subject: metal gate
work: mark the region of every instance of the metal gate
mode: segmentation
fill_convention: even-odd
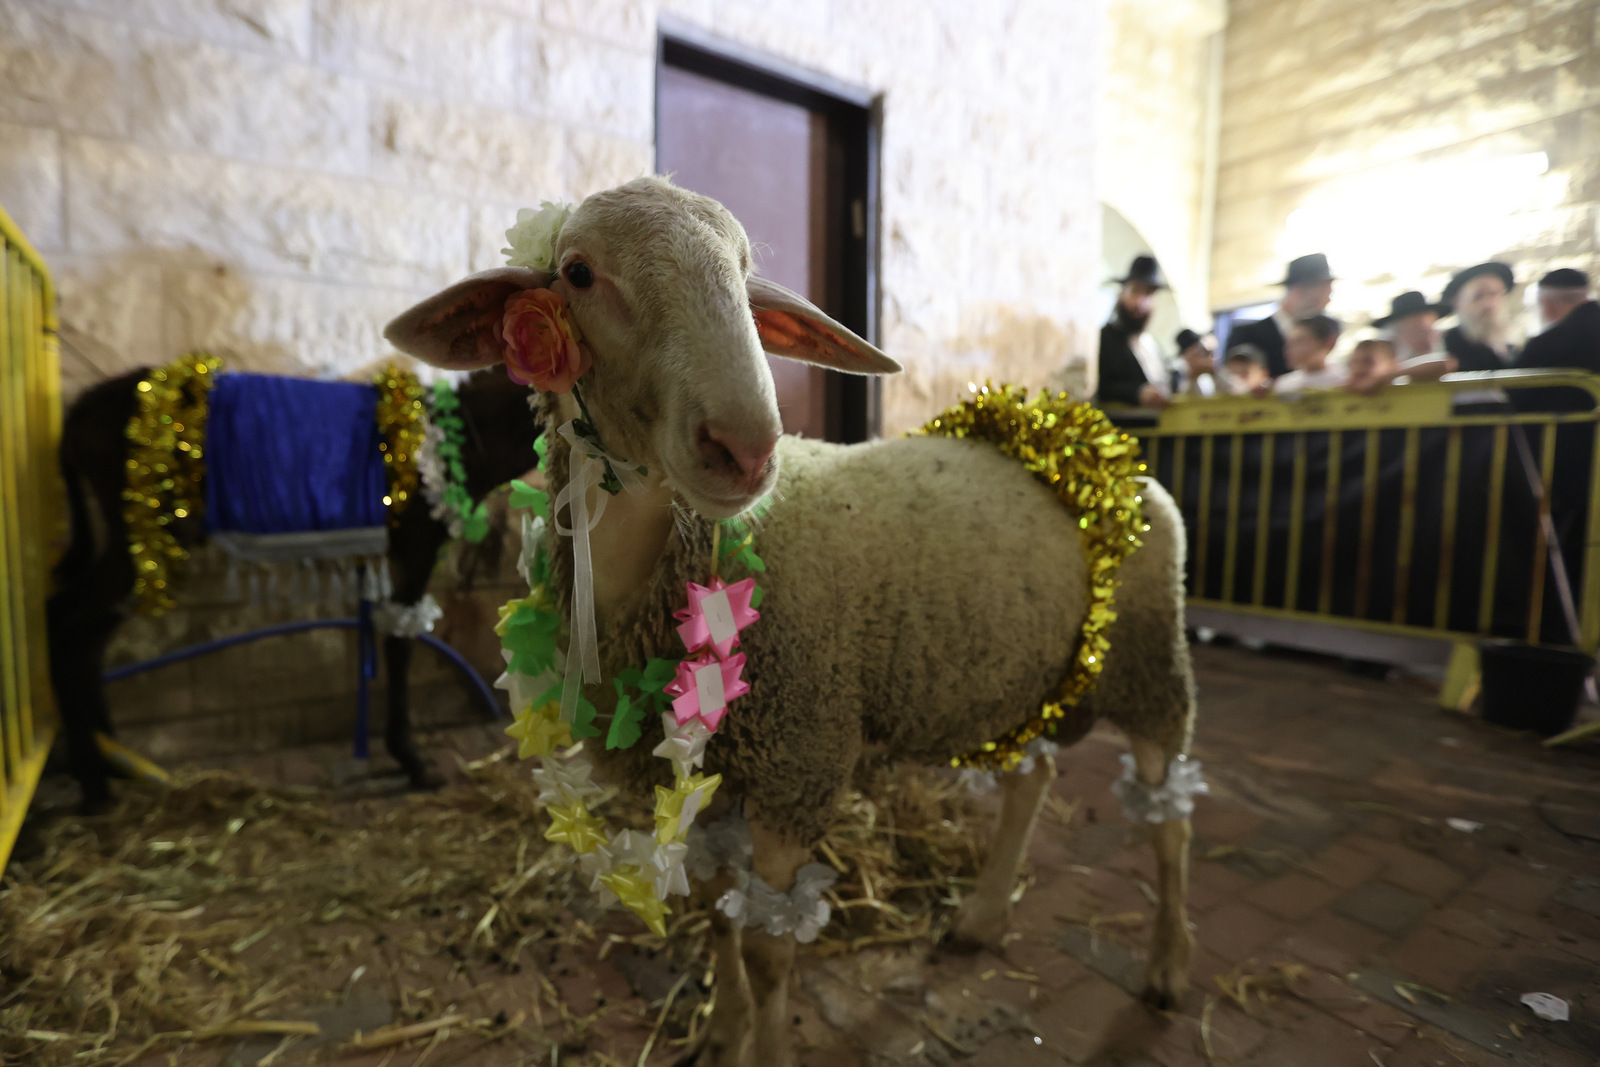
[[[61,426],[56,301],[49,270],[6,213],[0,208],[0,234],[4,254],[0,266],[0,870],[8,859],[58,725],[49,680],[45,617],[55,536],[63,530],[61,486],[56,459]]]

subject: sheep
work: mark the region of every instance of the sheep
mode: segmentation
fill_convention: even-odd
[[[751,692],[734,706],[706,750],[706,772],[718,772],[748,819],[754,877],[778,893],[789,890],[828,824],[835,798],[869,750],[927,763],[948,762],[1030,719],[1068,671],[1086,604],[1086,568],[1076,517],[1021,464],[981,441],[925,436],[841,446],[782,435],[765,352],[852,373],[891,373],[899,365],[798,296],[752,273],[750,246],[742,227],[720,204],[656,178],[643,178],[585,199],[560,229],[550,270],[511,266],[475,275],[401,314],[385,332],[395,347],[440,366],[464,369],[500,360],[502,308],[519,290],[549,288],[566,302],[593,359],[580,387],[606,449],[653,472],[643,493],[613,496],[592,535],[594,601],[604,673],[681,653],[671,616],[689,581],[704,581],[715,522],[771,498],[757,538],[767,566],[762,622],[741,634]],[[1076,742],[1102,716],[1129,736],[1136,776],[1125,791],[1157,791],[1186,756],[1195,699],[1183,623],[1181,517],[1169,496],[1150,480],[1143,489],[1148,532],[1122,569],[1111,651],[1096,690],[1061,721],[1057,741]],[[714,911],[720,993],[701,1053],[706,1062],[786,1064],[790,1056],[786,996],[796,939],[745,928]],[[1000,820],[979,883],[957,914],[953,934],[961,942],[996,944],[1007,922],[1010,894],[1054,766],[1047,754],[1004,780]],[[1149,1000],[1168,1007],[1185,991],[1191,939],[1185,916],[1189,821],[1173,817],[1149,826],[1159,865],[1159,903],[1147,976]],[[641,796],[665,781],[658,728],[633,748],[593,753],[603,777]],[[551,587],[563,609],[571,608],[574,568],[571,546],[550,533]],[[572,394],[545,392],[538,399],[547,426],[579,414]],[[559,488],[570,476],[567,443],[552,435],[547,477]],[[738,877],[722,870],[697,888],[713,900]],[[601,686],[587,692],[603,716],[610,710]]]

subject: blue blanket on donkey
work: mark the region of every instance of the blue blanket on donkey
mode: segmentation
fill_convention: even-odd
[[[212,388],[206,444],[206,521],[211,533],[290,534],[385,526],[385,473],[375,415],[377,392],[369,385],[239,373],[220,374]]]

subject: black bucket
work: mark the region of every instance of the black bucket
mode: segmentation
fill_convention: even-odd
[[[1594,658],[1576,650],[1531,645],[1510,641],[1482,641],[1479,646],[1482,675],[1482,715],[1485,720],[1515,729],[1530,730],[1551,737],[1571,728]]]

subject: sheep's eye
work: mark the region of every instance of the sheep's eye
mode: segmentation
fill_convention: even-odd
[[[593,284],[594,280],[591,268],[585,263],[580,261],[570,264],[566,269],[566,276],[569,283],[576,289],[587,289]]]

